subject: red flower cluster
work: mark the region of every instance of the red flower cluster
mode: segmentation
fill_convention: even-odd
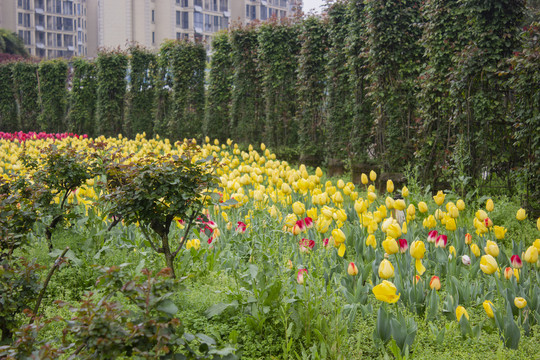
[[[13,141],[18,140],[19,142],[23,142],[27,140],[35,140],[48,139],[59,140],[64,139],[69,137],[82,138],[87,138],[87,135],[79,135],[72,133],[62,133],[50,134],[43,132],[35,133],[37,132],[30,132],[26,133],[19,131],[20,132],[10,133],[0,132],[0,139]]]

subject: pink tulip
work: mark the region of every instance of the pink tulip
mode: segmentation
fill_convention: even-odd
[[[520,255],[512,255],[511,258],[511,264],[513,268],[518,269],[522,268],[523,264],[522,265],[522,261],[519,256]]]
[[[433,230],[428,233],[427,241],[431,243],[434,243],[438,236],[438,232],[435,230]]]
[[[308,274],[308,270],[306,269],[299,269],[297,275],[297,283],[301,285],[304,283],[304,274],[306,275]]]
[[[401,253],[405,253],[407,250],[409,246],[408,247],[408,243],[406,239],[399,239],[399,245],[400,251]]]
[[[447,236],[442,234],[440,235],[439,235],[435,241],[435,245],[436,247],[440,247],[445,248],[447,244]]]

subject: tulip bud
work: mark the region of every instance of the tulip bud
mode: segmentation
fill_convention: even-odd
[[[304,275],[306,275],[308,274],[308,270],[306,269],[299,269],[297,275],[297,283],[301,285],[304,284]]]
[[[522,208],[521,208],[517,211],[516,215],[516,219],[520,221],[522,221],[526,219],[527,215],[526,216],[526,211]]]
[[[419,281],[421,281],[421,277],[419,275],[415,275],[414,281],[416,285],[417,284],[418,284]]]
[[[379,277],[383,279],[387,279],[393,277],[394,275],[394,268],[392,264],[389,260],[385,259],[384,258],[380,264],[378,271]]]
[[[438,237],[438,232],[435,230],[433,230],[428,233],[427,241],[430,243],[435,243],[435,242]]]
[[[512,255],[511,258],[511,264],[513,268],[518,269],[522,268],[522,261],[519,255]]]
[[[449,249],[449,259],[453,259],[451,258],[456,257],[456,250],[454,246],[450,246]]]
[[[493,310],[494,306],[492,302],[488,300],[486,300],[483,302],[483,306],[488,317],[490,318],[494,318],[494,312]]]
[[[377,176],[376,172],[372,170],[371,170],[369,175],[370,179],[370,180],[374,182],[376,180]]]
[[[487,228],[489,228],[493,226],[493,224],[492,220],[488,217],[487,216],[484,220],[484,223]]]
[[[445,248],[447,244],[447,236],[442,234],[440,235],[439,235],[435,241],[435,245],[436,247],[440,247]]]
[[[540,253],[540,239],[536,239],[533,244],[533,246],[535,246],[538,250]]]
[[[429,284],[431,289],[436,289],[434,290],[439,291],[441,287],[441,285],[440,280],[438,276],[433,276],[431,279]]]
[[[532,264],[535,263],[538,259],[538,249],[534,246],[530,246],[526,251],[523,257],[525,261]]]
[[[520,297],[516,297],[514,300],[514,304],[518,309],[522,309],[523,308],[527,305],[527,301],[524,298]]]
[[[424,213],[428,211],[428,207],[426,203],[422,201],[418,203],[418,208],[421,213]]]
[[[480,267],[483,272],[489,275],[490,275],[497,271],[498,267],[497,263],[494,257],[493,256],[488,254],[481,257]]]
[[[375,249],[377,245],[375,236],[373,234],[369,234],[367,238],[366,239],[366,246],[370,246],[374,249]]]
[[[465,210],[466,207],[464,201],[460,199],[456,202],[456,207],[457,207],[459,211],[461,211]]]
[[[390,255],[397,253],[399,251],[399,247],[395,239],[390,237],[387,237],[382,243],[384,250]]]
[[[289,258],[287,265],[288,269],[292,269],[293,268],[293,264],[291,260]]]
[[[358,269],[354,263],[355,262],[350,262],[348,268],[348,274],[351,276],[356,276],[358,273]]]
[[[506,280],[509,280],[513,275],[513,269],[510,267],[506,267],[504,271],[504,276]]]
[[[492,199],[488,199],[486,203],[486,209],[489,213],[490,212],[494,210],[494,204]]]
[[[469,316],[466,310],[463,306],[458,306],[456,309],[456,317],[459,323],[459,321],[464,314],[468,321],[469,320]]]
[[[499,254],[499,249],[498,244],[490,240],[488,240],[485,248],[484,249],[486,253],[494,257],[497,257]]]
[[[472,244],[470,247],[471,252],[476,256],[474,257],[479,257],[480,255],[480,250],[477,244]]]
[[[409,191],[407,187],[405,185],[402,189],[402,196],[404,197],[408,197],[409,195]]]
[[[361,176],[361,183],[365,185],[368,183],[368,178],[366,174],[364,173],[362,173]]]
[[[389,179],[388,181],[387,179],[387,191],[388,193],[392,193],[394,190],[394,186],[393,181]]]
[[[465,255],[463,255],[462,258],[462,262],[465,266],[469,266],[471,264],[471,260],[469,256]]]
[[[408,248],[408,243],[406,239],[399,239],[399,245],[400,253],[402,253],[402,254],[406,252]]]

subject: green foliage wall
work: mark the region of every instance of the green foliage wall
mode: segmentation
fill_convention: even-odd
[[[124,53],[118,52],[113,52],[105,53],[103,52],[98,55],[97,62],[97,94],[96,121],[98,134],[108,136],[115,136],[123,131],[126,87],[127,83],[126,79],[128,62],[128,58]]]
[[[280,22],[276,19],[272,19],[260,26],[258,34],[258,45],[259,67],[262,78],[262,83],[265,106],[265,120],[263,140],[267,145],[274,147],[296,147],[298,128],[294,120],[297,106],[296,72],[298,67],[298,54],[300,49],[299,36],[299,26],[285,21]]]
[[[130,76],[129,91],[127,95],[127,108],[126,125],[127,135],[132,137],[138,134],[146,133],[149,137],[153,136],[155,110],[154,109],[154,78],[152,75],[152,70],[155,66],[156,58],[154,54],[147,50],[137,46],[130,48]]]
[[[156,67],[152,69],[152,75],[154,78],[155,89],[154,98],[154,134],[163,135],[164,137],[167,133],[167,128],[169,119],[172,115],[173,111],[172,102],[172,94],[173,82],[171,66],[172,60],[172,54],[175,46],[174,42],[165,42],[161,47],[156,60]]]
[[[232,49],[227,32],[222,32],[214,36],[212,43],[213,50],[210,69],[209,80],[205,118],[203,129],[205,135],[212,138],[216,138],[223,142],[231,136],[230,127],[232,88],[232,78],[233,74],[232,59],[231,53]]]
[[[369,66],[370,96],[375,104],[374,113],[377,134],[376,143],[377,157],[386,170],[396,170],[413,157],[412,139],[414,130],[415,106],[415,97],[416,93],[415,81],[418,74],[422,57],[422,49],[418,42],[421,35],[421,27],[420,10],[421,0],[374,0],[365,3],[366,24],[368,29],[367,44],[368,50],[367,59]]]
[[[65,121],[67,101],[67,78],[68,68],[67,63],[63,60],[51,60],[40,63],[38,71],[39,101],[41,112],[38,118],[38,122],[40,130],[51,133],[57,133],[64,132],[66,127]]]
[[[7,63],[5,64],[0,64],[0,131],[7,132],[14,132],[20,129],[17,122],[17,105],[15,100],[13,74],[13,63]]]
[[[301,48],[299,56],[297,89],[298,93],[298,108],[297,115],[299,144],[302,160],[318,160],[324,157],[324,137],[323,129],[326,117],[324,103],[325,99],[326,73],[320,69],[324,69],[327,63],[326,52],[328,45],[328,33],[325,21],[315,16],[310,16],[303,22],[299,39],[301,44]]]
[[[244,143],[259,143],[262,139],[261,133],[264,125],[264,107],[262,87],[262,76],[258,69],[258,57],[257,53],[258,45],[257,29],[254,27],[240,27],[242,28],[233,29],[230,34],[234,72],[233,79],[233,89],[231,111],[231,135],[236,141]]]
[[[73,59],[73,82],[72,89],[70,93],[70,107],[67,119],[68,124],[67,129],[71,132],[78,134],[86,134],[91,137],[97,135],[95,117],[96,112],[97,88],[97,71],[96,64],[81,58]]]
[[[171,56],[171,66],[173,82],[173,116],[168,123],[168,135],[171,139],[194,138],[201,138],[204,113],[204,107],[205,101],[204,94],[204,83],[206,60],[206,52],[203,44],[185,41],[175,42]]]
[[[39,108],[37,105],[39,103],[38,92],[38,86],[37,75],[38,65],[30,62],[17,62],[13,67],[14,90],[18,109],[18,121],[19,129],[25,132],[39,130],[38,122]]]
[[[349,33],[349,15],[347,3],[343,1],[332,3],[328,11],[329,22],[328,27],[329,38],[328,63],[326,69],[328,75],[327,82],[327,117],[325,125],[326,145],[326,156],[330,163],[343,161],[349,159],[350,149],[350,144],[349,139],[352,129],[352,100],[351,81],[346,50],[346,43]]]

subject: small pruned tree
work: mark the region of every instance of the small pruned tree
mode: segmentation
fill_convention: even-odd
[[[39,157],[34,157],[24,153],[22,157],[23,163],[32,175],[28,176],[30,181],[26,189],[34,205],[38,207],[39,214],[46,227],[46,236],[50,251],[53,247],[52,240],[52,233],[62,221],[78,216],[75,212],[71,211],[72,205],[68,200],[70,195],[87,180],[94,177],[94,160],[88,160],[87,153],[70,146],[62,147],[51,144],[50,146],[42,149]]]
[[[212,171],[217,164],[211,156],[205,159],[199,159],[200,151],[196,144],[187,141],[181,145],[181,156],[173,155],[167,155],[156,158],[155,154],[150,154],[146,157],[139,160],[127,159],[111,162],[106,168],[108,194],[104,196],[105,200],[110,203],[111,215],[122,218],[125,224],[138,224],[145,238],[153,250],[164,255],[167,265],[172,271],[172,277],[176,277],[174,270],[174,260],[184,244],[191,229],[196,219],[200,217],[204,205],[208,202],[218,202],[220,194],[212,191],[217,188],[218,178]],[[186,224],[185,232],[183,238],[177,240],[170,237],[171,226],[175,218],[182,218]]]

